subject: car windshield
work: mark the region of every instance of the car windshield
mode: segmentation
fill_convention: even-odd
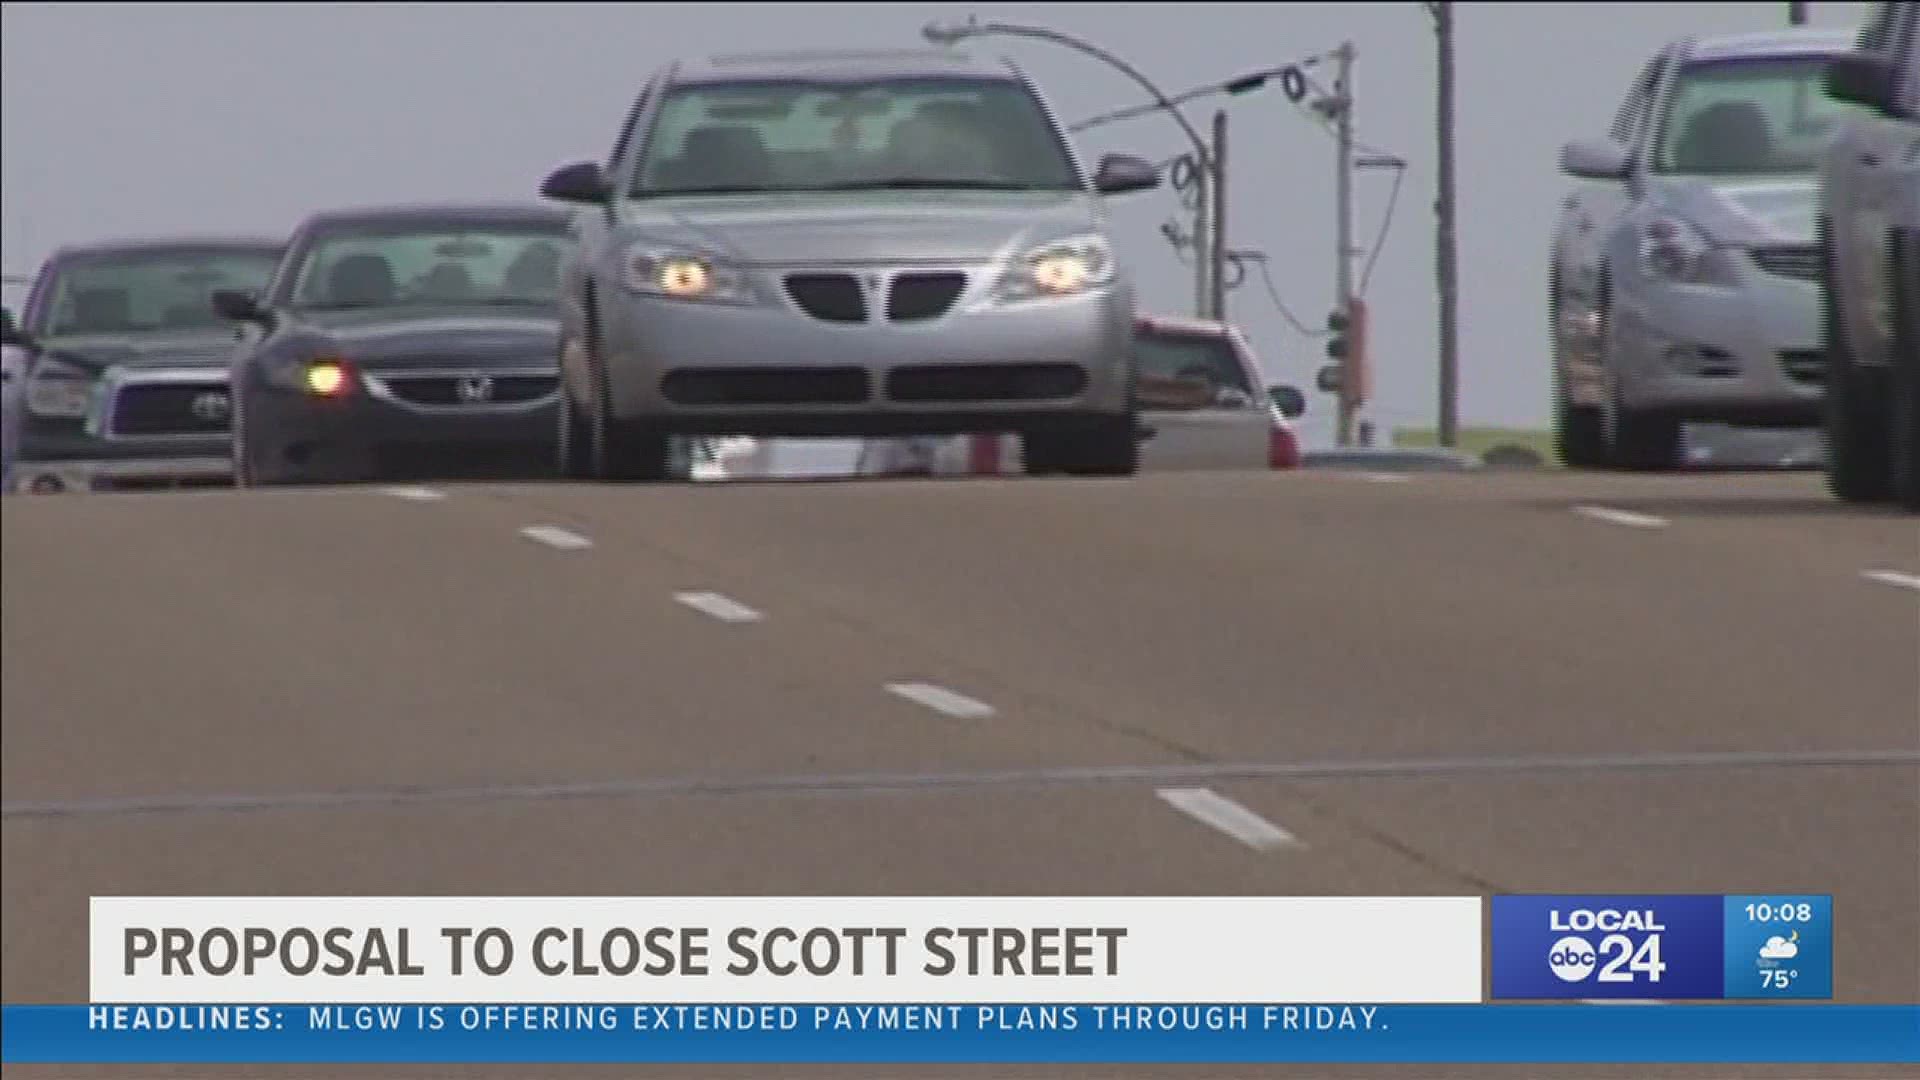
[[[1777,175],[1810,174],[1817,169],[1819,155],[1835,131],[1835,124],[1853,107],[1826,96],[1823,77],[1829,56],[1808,56],[1720,60],[1693,63],[1681,69],[1663,121],[1652,166],[1657,173],[1716,175]]]
[[[1143,403],[1156,408],[1200,408],[1223,404],[1244,404],[1253,400],[1253,391],[1236,350],[1228,338],[1215,334],[1177,333],[1157,330],[1136,333],[1135,355],[1140,378]]]
[[[320,237],[306,253],[293,288],[292,307],[311,310],[480,304],[545,307],[557,300],[560,263],[570,239],[563,226],[479,226],[398,230],[350,230]]]
[[[912,79],[843,84],[764,82],[693,84],[674,90],[663,100],[631,192],[634,198],[675,194],[880,189],[1078,190],[1082,183],[1063,141],[1036,98],[1021,82],[983,79]]]
[[[258,290],[266,284],[280,256],[276,250],[175,250],[76,257],[57,269],[42,332],[50,336],[225,328],[225,320],[212,308],[211,292],[223,289]]]

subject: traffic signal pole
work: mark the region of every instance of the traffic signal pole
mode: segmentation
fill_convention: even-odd
[[[1345,42],[1334,52],[1337,68],[1332,107],[1336,112],[1337,157],[1336,164],[1336,269],[1335,295],[1336,307],[1343,320],[1350,320],[1353,303],[1352,251],[1353,179],[1352,69],[1355,49],[1351,42]],[[1352,445],[1354,417],[1358,410],[1360,388],[1351,377],[1343,377],[1340,384],[1336,442],[1343,447]],[[1355,364],[1349,347],[1349,354],[1342,366],[1349,374]]]

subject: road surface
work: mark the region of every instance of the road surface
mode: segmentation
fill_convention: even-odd
[[[89,894],[1342,894],[1797,891],[1835,894],[1837,998],[1857,1002],[1920,1001],[1920,532],[1911,518],[1838,506],[1815,474],[1651,477],[1535,472],[1398,476],[1302,473],[1153,476],[1124,481],[978,480],[655,487],[536,485],[8,499],[3,517],[4,967],[0,996],[13,1003],[83,1001]],[[1649,1076],[1661,1069],[940,1069],[938,1075]],[[221,1069],[138,1069],[150,1076],[689,1076],[687,1070]],[[782,1069],[787,1076],[934,1075],[934,1070]],[[20,1068],[8,1076],[134,1075]]]

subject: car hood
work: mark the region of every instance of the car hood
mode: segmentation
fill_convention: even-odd
[[[1082,193],[1067,191],[1027,192],[851,192],[660,198],[628,201],[621,239],[708,252],[743,265],[774,266],[802,264],[882,262],[941,263],[990,261],[1034,245],[1101,228],[1104,223],[1096,202]]]
[[[45,338],[41,343],[41,351],[76,356],[108,365],[146,368],[171,367],[224,366],[236,345],[232,330],[222,329],[205,331],[174,331],[139,334],[75,334]]]
[[[1716,243],[1744,247],[1812,245],[1815,241],[1814,217],[1818,183],[1814,178],[1785,178],[1693,179],[1660,181],[1656,196],[1659,203],[1699,229]]]
[[[557,362],[559,329],[557,315],[499,308],[435,308],[397,313],[391,310],[306,313],[302,316],[304,334],[338,349],[356,363],[400,366],[505,362],[551,364]]]

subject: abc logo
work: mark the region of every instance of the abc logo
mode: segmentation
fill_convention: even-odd
[[[1548,958],[1550,969],[1560,980],[1571,983],[1585,980],[1594,971],[1597,961],[1595,950],[1584,938],[1573,936],[1559,938],[1552,946]]]

